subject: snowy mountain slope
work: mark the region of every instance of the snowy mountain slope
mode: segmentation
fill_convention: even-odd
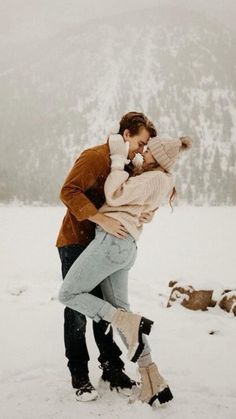
[[[1,200],[8,201],[14,198],[25,201],[56,202],[60,185],[74,159],[82,149],[104,140],[109,132],[110,125],[129,110],[142,110],[154,120],[160,132],[174,135],[191,134],[195,141],[195,148],[188,160],[182,163],[177,181],[180,198],[196,203],[231,204],[236,202],[235,181],[235,135],[236,131],[235,62],[235,34],[203,14],[178,7],[163,6],[159,8],[123,14],[117,17],[97,20],[85,25],[74,26],[46,40],[22,45],[16,49],[6,50],[7,56],[1,70],[1,123],[2,127],[1,156],[1,178],[6,179],[1,186]],[[10,161],[4,155],[10,156]]]

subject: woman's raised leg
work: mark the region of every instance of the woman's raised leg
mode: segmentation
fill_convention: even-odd
[[[112,307],[124,309],[126,312],[130,312],[130,307],[128,299],[128,278],[130,266],[125,269],[121,269],[115,272],[108,277],[101,283],[101,287],[104,299],[114,306]],[[135,362],[141,354],[143,356],[150,353],[150,348],[146,336],[142,334],[141,338],[142,342],[139,350],[134,359],[132,359],[131,353],[129,357]],[[104,320],[111,321],[114,313],[115,313],[114,309],[110,309],[104,314]],[[129,346],[126,338],[122,331],[118,329],[121,337],[127,348]]]

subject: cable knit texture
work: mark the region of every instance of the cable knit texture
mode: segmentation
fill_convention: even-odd
[[[114,166],[107,178],[104,186],[106,202],[98,211],[120,221],[131,235],[137,240],[142,232],[142,225],[139,221],[140,213],[156,210],[163,202],[167,202],[172,192],[174,185],[174,180],[172,174],[164,172],[160,170],[156,170],[143,173],[134,177],[129,177],[129,174],[123,168]],[[122,136],[118,134],[112,137],[112,146],[110,147],[111,157],[113,151],[117,156],[117,150],[121,150],[122,156],[126,159],[124,147],[124,141]],[[109,147],[111,143],[109,138]]]
[[[162,167],[168,172],[175,164],[183,151],[192,148],[192,139],[189,137],[181,137],[180,139],[168,138],[160,138],[156,137],[149,140],[148,147],[151,152],[158,163]]]

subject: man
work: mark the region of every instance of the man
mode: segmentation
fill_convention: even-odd
[[[106,216],[97,211],[105,203],[104,184],[110,170],[109,144],[105,143],[85,150],[76,161],[62,188],[60,197],[67,209],[56,243],[62,263],[62,273],[63,279],[73,263],[86,247],[94,238],[96,224],[100,225],[105,231],[114,235],[121,239],[127,235],[126,230],[119,221]],[[72,380],[72,386],[77,389],[77,400],[91,400],[97,397],[97,393],[90,381],[88,369],[89,354],[87,349],[85,336],[86,328],[86,320],[85,316],[67,307],[64,313],[64,331],[65,351]],[[103,371],[102,379],[108,382],[111,389],[115,388],[126,392],[136,383],[124,373],[124,364],[120,357],[122,352],[114,341],[112,329],[106,334],[108,323],[103,320],[98,323],[93,322],[93,333],[100,353],[98,360]],[[136,112],[130,112],[123,116],[120,122],[119,134],[123,136],[124,140],[129,143],[129,160],[133,159],[136,153],[142,153],[150,137],[156,137],[156,130],[153,124],[144,114]],[[102,299],[100,285],[91,292]],[[140,221],[147,222],[151,218],[151,214],[143,214]]]

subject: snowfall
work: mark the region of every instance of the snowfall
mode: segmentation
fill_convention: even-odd
[[[190,311],[178,304],[167,309],[167,302],[171,290],[168,286],[170,280],[176,280],[200,289],[214,289],[214,298],[219,298],[223,289],[236,289],[236,207],[199,207],[177,206],[172,213],[169,207],[159,209],[152,223],[146,226],[138,244],[138,258],[130,273],[129,289],[131,309],[152,319],[155,323],[149,338],[153,357],[162,375],[166,378],[174,395],[173,401],[164,405],[151,407],[138,401],[131,403],[127,397],[98,385],[101,371],[98,367],[98,351],[94,341],[90,319],[87,328],[87,340],[90,356],[90,379],[99,392],[97,401],[77,402],[72,388],[64,354],[63,331],[63,308],[57,298],[61,282],[60,264],[55,241],[65,211],[63,207],[0,206],[0,227],[1,233],[0,256],[1,279],[0,284],[1,335],[0,358],[1,365],[0,414],[1,419],[31,419],[118,418],[201,419],[236,419],[236,363],[235,359],[236,337],[236,320],[233,314],[227,313],[217,306],[206,311]],[[117,334],[115,338],[122,349],[127,373],[133,378],[138,378],[137,366],[126,359],[126,350]]]

